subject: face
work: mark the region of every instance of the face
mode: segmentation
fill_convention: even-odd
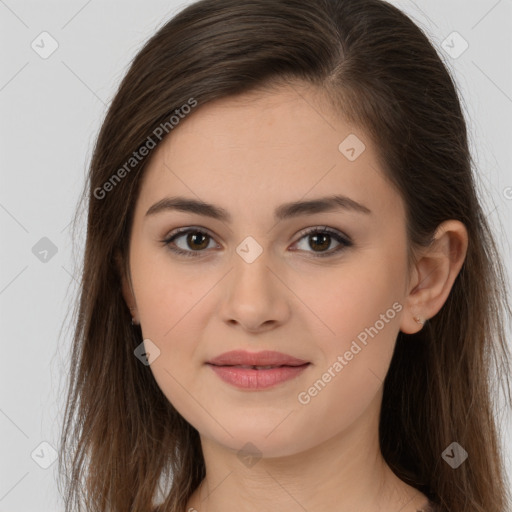
[[[250,441],[265,456],[284,456],[304,451],[351,429],[363,418],[378,414],[383,383],[401,324],[407,292],[407,247],[404,202],[379,169],[376,151],[365,133],[336,116],[312,88],[285,87],[271,92],[255,92],[210,103],[190,114],[155,151],[146,172],[136,205],[129,252],[131,288],[124,283],[125,298],[135,309],[149,353],[156,346],[160,353],[149,366],[162,392],[186,420],[203,436],[235,451]],[[161,200],[176,198],[207,203],[215,207],[191,210],[190,205],[177,208]],[[250,353],[245,359],[221,361],[217,367],[211,364],[213,359],[234,349]],[[257,359],[261,351],[275,351],[297,360]],[[239,363],[274,366],[268,370],[240,368]],[[324,204],[324,200],[339,195],[339,200]]]

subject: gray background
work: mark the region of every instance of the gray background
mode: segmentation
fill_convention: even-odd
[[[0,247],[0,321],[2,336],[0,415],[1,452],[0,483],[0,512],[63,510],[56,484],[56,463],[52,463],[52,447],[58,447],[66,379],[65,369],[72,334],[66,316],[74,296],[84,238],[80,239],[73,254],[70,226],[101,120],[131,59],[142,45],[163,23],[189,2],[153,0],[149,2],[90,0],[44,1],[0,0],[0,29],[2,65],[0,71],[0,170],[0,229],[4,240]],[[464,98],[473,150],[480,172],[479,186],[485,197],[485,210],[495,228],[509,272],[512,260],[508,236],[512,223],[512,161],[510,121],[512,117],[512,0],[485,0],[470,2],[459,0],[433,0],[423,3],[408,0],[392,2],[412,17],[428,33],[455,76]],[[33,41],[42,46],[40,34],[46,30],[58,44],[57,50],[45,60],[31,46]],[[507,466],[512,473],[512,433],[510,416],[503,416],[500,421],[507,422],[506,442]],[[52,245],[57,249],[56,254],[39,252]],[[459,56],[464,40],[470,46]],[[51,41],[47,37],[44,48],[49,50]],[[463,40],[450,34],[457,31]]]

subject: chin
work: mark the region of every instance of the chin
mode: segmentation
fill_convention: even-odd
[[[224,420],[219,417],[220,426],[217,422],[195,426],[202,438],[205,438],[228,449],[235,451],[241,460],[245,456],[257,458],[274,458],[291,456],[311,448],[318,443],[318,434],[312,429],[305,426],[301,428],[291,422],[285,426],[286,421],[286,414],[281,413],[279,419],[271,421],[258,421],[248,418],[242,422],[238,419]]]

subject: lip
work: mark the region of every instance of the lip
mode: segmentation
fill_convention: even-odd
[[[222,380],[238,388],[248,390],[260,390],[269,388],[293,379],[302,373],[310,364],[309,362],[283,353],[272,351],[265,351],[254,353],[239,350],[224,353],[212,359],[206,363]],[[256,369],[251,366],[272,366],[272,368],[264,369]]]
[[[244,350],[236,350],[234,351],[226,352],[208,361],[209,364],[220,366],[232,366],[236,365],[253,366],[284,366],[300,366],[309,362],[280,352],[272,351],[249,352]]]

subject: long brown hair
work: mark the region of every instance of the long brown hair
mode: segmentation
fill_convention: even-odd
[[[133,212],[143,174],[152,153],[141,151],[142,146],[158,145],[173,128],[172,115],[182,117],[185,105],[197,104],[196,110],[207,102],[275,84],[309,83],[318,87],[340,115],[364,129],[377,148],[382,168],[404,199],[410,248],[428,244],[439,223],[452,218],[463,222],[469,233],[467,257],[444,306],[416,335],[400,333],[385,384],[380,424],[380,446],[386,462],[400,478],[425,494],[441,509],[453,512],[504,512],[507,508],[506,479],[496,422],[496,382],[501,382],[510,402],[509,362],[505,322],[511,313],[498,251],[477,194],[473,161],[469,151],[466,125],[455,83],[425,34],[402,11],[380,0],[202,0],[185,8],[158,30],[136,55],[111,104],[96,141],[83,198],[88,202],[87,234],[70,367],[70,378],[58,465],[65,483],[66,512],[85,509],[89,512],[167,511],[182,512],[190,496],[206,474],[198,432],[177,413],[159,388],[148,366],[142,365],[133,352],[142,339],[140,327],[131,325],[129,312],[124,302],[115,255],[120,253],[126,266]],[[454,440],[468,452],[470,458],[454,471],[440,456]],[[155,508],[157,495],[163,502]]]

